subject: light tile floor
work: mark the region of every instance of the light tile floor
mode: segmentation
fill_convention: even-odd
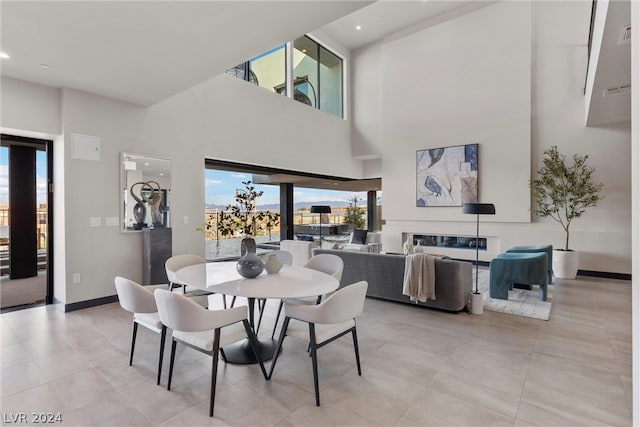
[[[345,337],[319,350],[321,407],[314,404],[311,364],[304,341],[288,338],[271,381],[265,381],[257,367],[220,364],[215,418],[208,418],[210,357],[179,346],[172,391],[166,391],[166,368],[162,386],[154,385],[159,335],[140,327],[133,367],[128,366],[131,316],[115,303],[65,314],[50,305],[0,315],[1,410],[3,425],[14,425],[10,418],[21,413],[61,413],[64,425],[145,426],[246,425],[250,426],[351,425],[419,426],[430,425],[529,425],[548,426],[631,425],[631,282],[588,278],[573,280],[557,280],[550,321],[541,321],[485,311],[483,316],[449,313],[369,299],[358,324],[363,376],[357,376],[350,337]],[[260,336],[269,336],[278,302],[269,300]]]

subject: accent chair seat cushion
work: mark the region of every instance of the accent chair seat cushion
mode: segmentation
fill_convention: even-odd
[[[552,269],[553,261],[553,247],[550,243],[545,245],[529,246],[515,246],[508,249],[505,253],[522,253],[543,252],[547,254],[547,283],[552,285],[553,281],[553,273]]]
[[[146,327],[156,332],[160,332],[162,328],[162,324],[160,320],[158,312],[154,312],[152,313],[134,313],[134,321],[145,326]]]

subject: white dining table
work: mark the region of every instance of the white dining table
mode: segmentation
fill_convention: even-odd
[[[254,329],[254,315],[255,299],[276,299],[310,297],[322,295],[335,291],[339,286],[339,281],[331,275],[319,271],[298,266],[285,265],[277,274],[269,274],[265,271],[255,278],[250,279],[240,276],[236,269],[237,261],[223,261],[192,265],[176,271],[177,278],[183,283],[203,291],[228,295],[246,297],[248,302],[249,316],[249,322]],[[225,360],[230,363],[246,364],[257,362],[247,340],[224,347]],[[271,359],[276,346],[276,340],[269,338],[258,338],[259,354],[263,361]]]

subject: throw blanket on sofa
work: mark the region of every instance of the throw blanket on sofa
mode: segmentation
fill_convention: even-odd
[[[435,262],[436,256],[422,253],[407,255],[405,262],[405,268],[403,284],[403,294],[409,296],[412,301],[416,301],[425,302],[429,299],[436,300],[435,287]]]

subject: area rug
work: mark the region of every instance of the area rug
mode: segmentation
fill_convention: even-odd
[[[504,313],[543,320],[549,320],[553,298],[554,285],[547,285],[547,301],[540,301],[539,287],[534,285],[532,290],[516,289],[509,291],[508,300],[494,299],[489,296],[489,270],[479,270],[478,277],[478,286],[479,292],[483,294],[483,306],[484,310]]]

